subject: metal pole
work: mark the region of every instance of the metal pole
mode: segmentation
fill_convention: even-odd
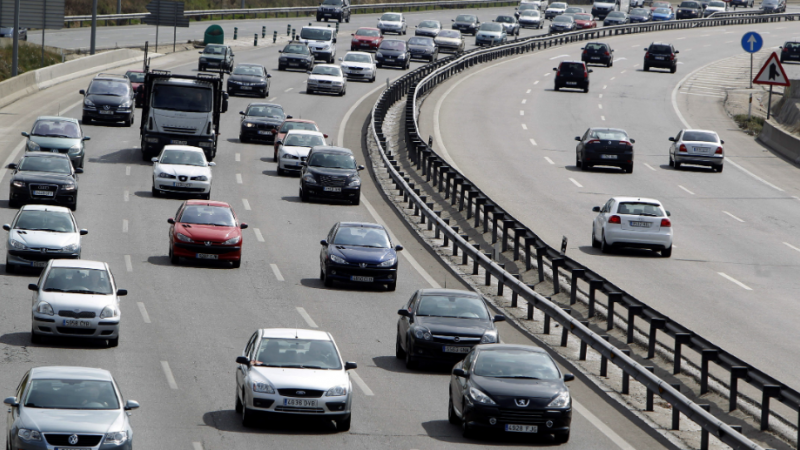
[[[98,1],[94,0],[92,2],[92,15],[91,26],[90,49],[90,55],[94,55],[96,48],[96,38],[97,16],[97,7]]]
[[[20,1],[22,0],[15,0],[14,7],[14,21],[13,38],[12,61],[12,77],[18,75],[18,51],[19,29]]]
[[[750,82],[750,89],[754,88],[753,87],[752,81],[753,79],[753,53],[750,53],[750,78],[749,76]]]
[[[769,120],[771,111],[771,102],[773,87],[774,86],[770,85],[769,96],[768,102],[767,117],[766,119]]]
[[[47,0],[44,0],[44,4],[42,21],[43,25],[42,32],[42,40],[41,45],[42,49],[41,56],[41,62],[40,67],[44,67],[45,45],[46,20],[46,10]]]
[[[154,51],[158,53],[158,38],[159,30],[160,14],[161,10],[160,5],[160,0],[157,0],[156,24],[156,31],[155,46]]]
[[[176,50],[176,42],[177,22],[177,14],[175,14],[174,17],[174,25],[173,44],[173,52],[177,51]]]
[[[748,111],[748,119],[749,121],[751,117],[752,103],[753,95],[751,92],[749,96]]]
[[[117,0],[117,14],[121,14],[122,12],[122,0]]]

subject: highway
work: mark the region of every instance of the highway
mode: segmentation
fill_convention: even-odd
[[[83,259],[108,261],[120,287],[130,292],[122,301],[121,341],[118,349],[77,341],[30,343],[30,294],[25,285],[36,281],[36,272],[0,274],[5,305],[0,314],[0,344],[4,356],[0,384],[8,397],[27,369],[44,365],[76,365],[105,368],[113,373],[126,399],[137,399],[143,407],[132,414],[136,447],[205,450],[261,447],[319,449],[437,449],[464,448],[460,430],[447,422],[447,368],[410,372],[394,355],[396,312],[416,289],[454,283],[452,276],[410,231],[366,175],[361,206],[299,202],[297,177],[277,177],[271,146],[238,143],[239,111],[254,99],[234,97],[224,117],[211,198],[229,202],[249,228],[244,233],[244,262],[239,270],[207,263],[172,266],[167,257],[167,222],[182,201],[177,198],[151,198],[151,166],[139,157],[138,113],[134,128],[96,125],[83,127],[89,137],[85,173],[80,176],[79,204],[76,216],[79,226],[90,230],[83,240]],[[332,332],[346,361],[356,361],[353,423],[350,433],[335,433],[332,426],[308,422],[271,424],[261,429],[244,429],[234,411],[234,362],[255,328],[308,327]],[[344,285],[326,289],[318,278],[319,244],[335,221],[384,222],[405,248],[400,261],[399,281],[396,293]],[[273,75],[270,100],[282,104],[289,115],[316,120],[331,142],[355,149],[360,164],[366,162],[360,149],[362,128],[382,84],[349,83],[346,97],[304,95],[305,73],[277,72],[278,46],[237,50],[237,62],[262,62]],[[561,448],[612,450],[674,448],[627,411],[623,410],[579,376],[571,385],[575,406],[572,440]],[[4,118],[0,134],[0,161],[13,162],[21,149],[19,132],[29,130],[35,116],[58,113],[79,118],[82,99],[77,91],[88,86],[88,76],[42,91],[0,110]],[[152,68],[194,74],[198,54],[185,52],[153,59]],[[8,170],[2,170],[0,182],[0,223],[10,223],[16,211],[8,208]],[[476,441],[481,448],[528,448],[522,438]],[[508,325],[500,324],[504,342],[530,343],[527,338]],[[437,12],[416,16],[450,21],[459,11]],[[380,69],[378,78],[401,76],[401,70]],[[338,42],[339,56],[348,49],[349,39]],[[550,447],[546,438],[540,447]]]
[[[722,110],[720,93],[732,77],[716,65],[727,66],[735,55],[743,68],[748,63],[739,42],[745,31],[759,31],[765,39],[762,55],[796,36],[797,28],[782,23],[661,32],[603,39],[615,49],[613,68],[592,67],[590,92],[553,91],[553,69],[561,60],[579,60],[583,42],[498,61],[448,80],[425,101],[420,121],[423,136],[434,135],[434,148],[495,201],[552,245],[569,238],[568,254],[654,308],[787,384],[800,387],[796,361],[784,356],[792,353],[800,333],[795,325],[800,254],[796,223],[800,220],[800,186],[796,167],[778,158],[740,131]],[[606,255],[591,246],[592,207],[604,204],[612,195],[657,198],[671,211],[675,236],[673,255],[669,260],[647,250],[624,250]],[[601,167],[585,173],[575,166],[575,138],[591,127],[623,128],[635,141],[635,168],[632,174]],[[727,161],[723,174],[692,166],[678,172],[668,166],[669,137],[688,127],[716,130],[724,141]],[[643,49],[653,42],[671,42],[680,53],[677,73],[642,70]],[[677,85],[701,67],[708,74],[699,87],[678,92]],[[790,79],[800,75],[800,66],[786,64]]]

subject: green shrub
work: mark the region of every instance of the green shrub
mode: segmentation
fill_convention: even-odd
[[[751,115],[749,120],[747,114],[738,114],[734,116],[734,119],[741,129],[750,135],[758,135],[761,131],[763,127],[764,123],[764,118],[757,116]]]
[[[18,70],[20,74],[43,67],[42,60],[41,47],[30,45],[19,45],[18,50]],[[0,81],[11,78],[12,66],[12,58],[13,50],[12,45],[7,45],[0,48]],[[44,60],[44,66],[61,63],[61,54],[46,50]]]

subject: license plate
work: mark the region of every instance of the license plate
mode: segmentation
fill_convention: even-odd
[[[206,63],[211,66],[216,66],[220,64],[217,62],[209,62],[211,63]]]
[[[710,148],[700,147],[694,147],[695,152],[700,153],[710,153],[711,149]]]
[[[314,399],[290,398],[285,398],[284,401],[284,406],[290,406],[301,407],[314,408],[318,406],[318,400]]]
[[[53,196],[55,192],[49,191],[34,190],[33,193],[33,195],[42,196]]]
[[[246,86],[241,86],[240,88],[243,90],[252,90],[252,87]]]
[[[298,66],[300,64],[298,63],[289,63],[289,66],[294,67]]]
[[[371,45],[367,43],[362,43],[361,45],[360,43],[361,47],[368,47]]]
[[[86,328],[90,328],[93,324],[89,321],[77,320],[69,320],[65,319],[64,321],[63,319],[63,326],[70,327]]]
[[[271,131],[267,130],[259,130],[258,133],[260,135],[267,135],[272,134]]]
[[[567,85],[577,85],[577,82],[566,82]]]
[[[174,187],[191,187],[192,185],[191,183],[187,183],[175,182],[173,183]]]
[[[446,346],[443,346],[443,352],[448,353],[469,353],[470,349],[472,348],[468,347]]]
[[[663,60],[666,58],[662,57],[655,57],[656,60]]]
[[[170,143],[176,145],[187,145],[188,143],[188,141],[182,140],[171,140]]]
[[[332,15],[333,14],[329,14],[327,13],[323,15],[326,17],[331,17]]]
[[[99,110],[101,111],[97,111],[102,115],[109,115],[114,114],[114,111]]]
[[[323,187],[323,191],[328,192],[341,192],[341,187]]]
[[[46,267],[47,263],[48,262],[42,261],[33,261],[35,262],[31,262],[31,267],[38,268],[42,268]]]
[[[652,225],[651,224],[650,222],[637,221],[631,221],[629,222],[631,227],[643,227],[648,228]]]
[[[391,61],[394,59],[391,57],[386,57],[386,61]]]
[[[216,260],[218,259],[218,255],[214,254],[209,254],[197,253],[196,256],[197,259],[205,259]]]
[[[601,154],[601,159],[617,159],[618,156],[616,155],[603,154],[602,156]]]
[[[593,57],[590,59],[595,60],[600,60],[600,57]]]
[[[351,276],[351,281],[364,282],[373,282],[375,278],[371,277],[359,276]]]
[[[90,448],[85,448],[67,447],[57,447],[53,449],[56,450],[93,450]]]
[[[505,431],[509,432],[530,433],[538,433],[538,426],[528,425],[506,424],[505,427]]]

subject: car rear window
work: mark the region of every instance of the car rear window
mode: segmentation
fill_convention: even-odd
[[[583,63],[561,63],[559,70],[563,75],[580,75],[584,74],[585,70]]]
[[[784,44],[784,48],[796,50],[799,50],[800,48],[800,43],[791,42]]]
[[[379,30],[369,29],[358,29],[355,34],[359,36],[364,36],[377,37],[381,35]]]
[[[651,203],[641,202],[621,202],[618,207],[617,213],[619,214],[651,216],[656,217],[662,217],[664,214],[660,205]]]
[[[482,23],[479,31],[498,32],[503,30],[502,25],[501,25],[497,23]]]
[[[624,18],[625,16],[626,15],[622,12],[613,12],[608,14],[607,18]]]
[[[680,3],[679,7],[684,8],[699,8],[701,7],[699,3],[695,2],[684,2]]]
[[[586,45],[585,49],[588,50],[604,50],[607,48],[606,44],[591,43]]]
[[[590,137],[595,139],[606,140],[627,141],[628,137],[626,133],[621,130],[595,130],[590,133]]]
[[[670,46],[666,45],[651,45],[649,50],[647,50],[651,53],[658,54],[672,54],[672,50]]]
[[[690,141],[711,142],[715,143],[719,142],[718,137],[715,133],[710,132],[698,131],[686,131],[681,139],[684,141]]]

